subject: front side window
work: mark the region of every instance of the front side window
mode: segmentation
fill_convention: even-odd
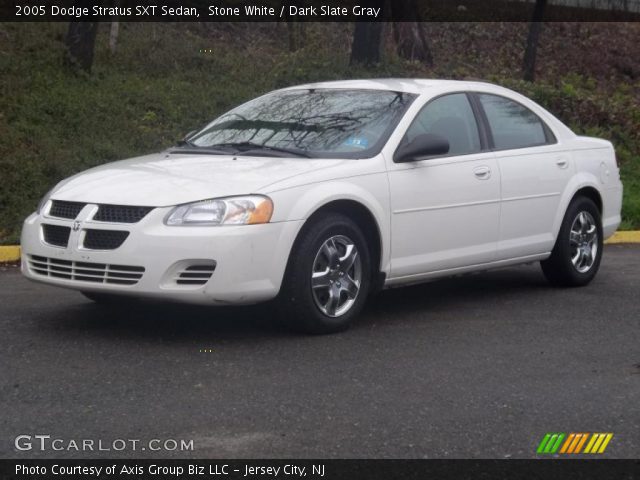
[[[439,97],[431,101],[422,109],[406,132],[405,141],[411,141],[417,136],[423,134],[434,134],[446,138],[449,143],[449,155],[461,155],[479,152],[482,149],[477,125],[473,111],[465,93],[457,93]]]
[[[372,156],[379,152],[405,111],[414,99],[415,95],[384,90],[324,89],[297,89],[287,91],[275,92],[251,101],[223,115],[189,138],[188,143],[190,147],[214,148],[238,146],[250,148],[253,153],[262,151],[272,153],[277,150],[296,152],[313,157],[325,157],[364,158]]]
[[[529,109],[518,103],[504,97],[488,94],[477,94],[484,110],[493,136],[494,148],[500,150],[522,148],[552,143],[547,141],[547,130],[541,119]]]

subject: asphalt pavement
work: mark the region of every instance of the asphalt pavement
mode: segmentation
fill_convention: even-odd
[[[0,457],[5,458],[165,458],[169,457],[234,458],[531,458],[546,432],[612,432],[614,436],[603,455],[609,458],[639,458],[640,444],[640,246],[606,246],[600,273],[586,288],[558,289],[547,286],[538,265],[518,267],[386,291],[371,300],[360,321],[348,332],[330,336],[313,337],[290,334],[272,326],[269,309],[263,306],[219,309],[171,305],[139,305],[104,309],[75,292],[29,282],[14,267],[0,270]],[[151,451],[150,439],[158,449],[165,440],[192,442],[193,450]],[[120,452],[118,440],[139,440],[135,451],[129,446]],[[94,441],[94,450],[82,451],[82,440]],[[34,435],[49,435],[44,450]]]

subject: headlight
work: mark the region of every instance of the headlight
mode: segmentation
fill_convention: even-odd
[[[273,211],[273,203],[270,198],[258,195],[232,197],[206,200],[178,206],[172,210],[165,220],[166,225],[172,226],[191,225],[198,226],[263,224],[270,221]]]

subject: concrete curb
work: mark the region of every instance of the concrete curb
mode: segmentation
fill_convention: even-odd
[[[640,243],[640,230],[638,231],[619,231],[617,232],[604,243],[606,244],[615,244],[636,243]],[[14,262],[20,259],[20,246],[0,246],[0,263],[7,262]]]

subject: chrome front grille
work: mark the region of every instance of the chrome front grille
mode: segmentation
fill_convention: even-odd
[[[202,285],[206,284],[213,274],[216,267],[215,263],[211,264],[201,264],[191,265],[178,272],[178,274],[175,280],[178,285]]]
[[[37,275],[84,282],[125,285],[136,285],[142,277],[145,271],[144,267],[138,266],[118,265],[83,262],[71,261],[47,257],[33,255],[29,255],[28,258],[30,271]]]
[[[84,248],[94,250],[113,250],[121,246],[130,233],[126,231],[110,230],[87,229],[85,235],[83,244]]]
[[[149,213],[154,208],[148,207],[112,205],[103,204],[99,206],[98,211],[93,218],[93,220],[112,223],[137,223]]]
[[[43,223],[42,228],[43,236],[44,240],[47,244],[59,247],[66,248],[68,244],[71,231],[70,227],[56,225],[44,224]]]
[[[49,216],[54,217],[68,219],[75,219],[79,214],[86,204],[86,203],[53,200],[48,214]]]

